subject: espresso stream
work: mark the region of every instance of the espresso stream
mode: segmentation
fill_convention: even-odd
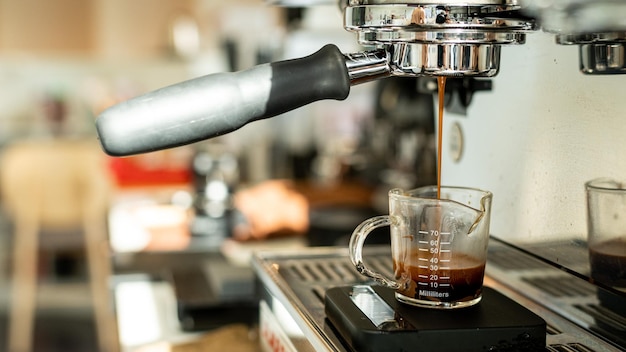
[[[411,247],[399,252],[411,251],[409,258],[402,258],[402,260],[394,260],[394,270],[396,279],[411,278],[407,289],[399,291],[404,296],[421,300],[449,302],[454,301],[467,301],[475,299],[481,295],[485,268],[484,262],[467,254],[454,252],[445,259],[450,259],[446,269],[433,269],[431,265],[425,266],[420,264],[419,258],[424,256],[415,246],[417,241],[408,241],[404,244]],[[437,166],[437,199],[441,199],[441,184],[444,102],[446,77],[438,77],[438,121]],[[438,247],[437,254],[431,255],[440,263],[443,258],[438,254],[442,251]],[[441,212],[435,213],[441,218]],[[430,280],[436,275],[437,280]]]
[[[437,155],[437,198],[441,200],[441,190],[442,156],[443,134],[443,126],[444,104],[445,91],[446,81],[446,77],[442,76],[437,78],[438,82],[438,132]]]

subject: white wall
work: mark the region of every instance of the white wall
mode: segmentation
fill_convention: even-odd
[[[548,236],[554,238],[584,236],[586,229],[584,183],[593,178],[603,176],[626,179],[626,76],[586,76],[578,72],[578,47],[556,45],[551,35],[540,32],[529,35],[525,45],[504,47],[502,51],[501,72],[493,80],[493,92],[477,92],[466,117],[446,115],[444,123],[444,135],[455,121],[461,124],[465,136],[464,155],[457,164],[450,156],[448,146],[444,146],[443,183],[479,187],[493,191],[492,233],[498,236],[526,241],[542,241]]]

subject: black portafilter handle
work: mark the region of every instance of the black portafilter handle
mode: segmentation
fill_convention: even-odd
[[[345,57],[335,45],[326,45],[314,54],[301,58],[260,65],[240,72],[212,74],[176,84],[139,96],[113,106],[100,114],[96,121],[96,129],[104,151],[111,156],[126,156],[182,146],[228,133],[238,129],[250,122],[275,116],[318,100],[328,99],[343,100],[348,96],[351,84]]]

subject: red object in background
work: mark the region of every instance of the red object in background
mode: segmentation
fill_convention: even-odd
[[[109,158],[108,163],[118,187],[154,186],[159,185],[166,185],[187,184],[191,182],[192,176],[190,168],[185,164],[178,163],[173,165],[165,162],[154,162],[156,159],[144,155],[121,158]]]

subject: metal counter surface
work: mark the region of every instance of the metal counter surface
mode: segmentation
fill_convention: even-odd
[[[611,342],[612,336],[603,331],[603,337],[598,334],[596,320],[598,316],[592,313],[599,306],[595,286],[514,249],[497,241],[491,241],[485,283],[542,317],[548,324],[546,351],[620,351],[616,341]],[[280,310],[285,309],[299,329],[288,337],[297,350],[326,351],[350,351],[326,320],[324,309],[324,295],[327,288],[354,284],[373,283],[358,273],[349,261],[347,248],[321,247],[304,249],[300,251],[276,251],[256,253],[252,261],[252,266],[265,290],[265,300],[271,310],[275,310],[273,306],[280,305]],[[367,250],[365,257],[372,268],[389,273],[391,268],[390,252],[388,246],[370,246]],[[620,316],[615,316],[615,328],[620,331],[625,323]],[[559,288],[567,293],[558,292]]]

